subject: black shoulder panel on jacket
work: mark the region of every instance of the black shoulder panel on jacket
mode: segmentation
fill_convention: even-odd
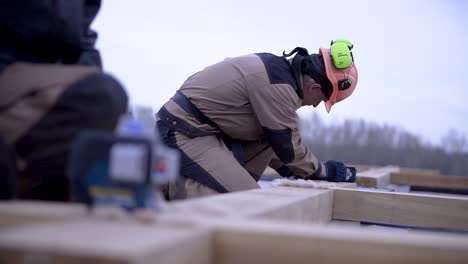
[[[262,61],[265,66],[271,84],[288,84],[292,86],[296,92],[297,90],[297,82],[293,74],[293,71],[291,66],[287,59],[268,53],[257,53],[256,55],[260,57]]]
[[[264,134],[266,139],[272,147],[275,153],[282,162],[286,164],[294,160],[294,148],[291,140],[292,138],[292,131],[289,129],[276,130],[270,129],[263,127]]]

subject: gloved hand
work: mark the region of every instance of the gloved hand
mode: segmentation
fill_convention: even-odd
[[[355,182],[356,178],[356,168],[354,167],[345,167],[344,163],[332,160],[330,160],[324,163],[323,162],[326,178],[326,180],[332,182]]]

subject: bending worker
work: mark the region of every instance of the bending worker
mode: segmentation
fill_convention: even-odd
[[[175,94],[158,112],[157,126],[165,143],[180,150],[182,155],[181,176],[178,181],[170,184],[163,190],[168,199],[181,199],[228,192],[259,188],[257,181],[268,164],[282,176],[288,177],[292,176],[308,179],[335,181],[355,181],[355,176],[341,162],[329,161],[322,164],[304,144],[299,131],[299,121],[296,110],[302,106],[310,105],[317,107],[323,100],[328,113],[334,104],[350,96],[357,84],[358,76],[351,50],[353,46],[348,40],[340,39],[331,44],[330,48],[320,48],[317,54],[309,54],[305,48],[297,47],[291,53],[278,56],[267,53],[259,53],[228,59],[208,67],[190,77]]]

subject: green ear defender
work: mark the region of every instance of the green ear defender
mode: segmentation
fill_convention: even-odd
[[[351,43],[352,42],[346,39],[336,39],[335,41],[331,41],[331,45],[333,45],[335,43],[342,43],[346,44],[347,48],[348,47],[351,51],[354,45]]]
[[[338,39],[336,40],[331,42],[330,53],[333,62],[335,67],[338,69],[344,69],[349,68],[352,64],[354,60],[353,61],[353,56],[351,50],[353,48],[353,44],[348,40],[344,39]]]

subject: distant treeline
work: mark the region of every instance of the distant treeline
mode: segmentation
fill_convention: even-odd
[[[386,165],[395,165],[403,167],[437,169],[443,174],[468,176],[468,155],[466,151],[468,143],[464,135],[453,130],[448,131],[446,136],[441,139],[442,146],[437,146],[423,141],[420,137],[398,128],[391,126],[378,124],[361,120],[346,120],[338,124],[327,125],[318,115],[314,114],[301,119],[301,128],[304,142],[319,159],[325,161],[329,159],[341,160],[349,163],[381,166]]]

